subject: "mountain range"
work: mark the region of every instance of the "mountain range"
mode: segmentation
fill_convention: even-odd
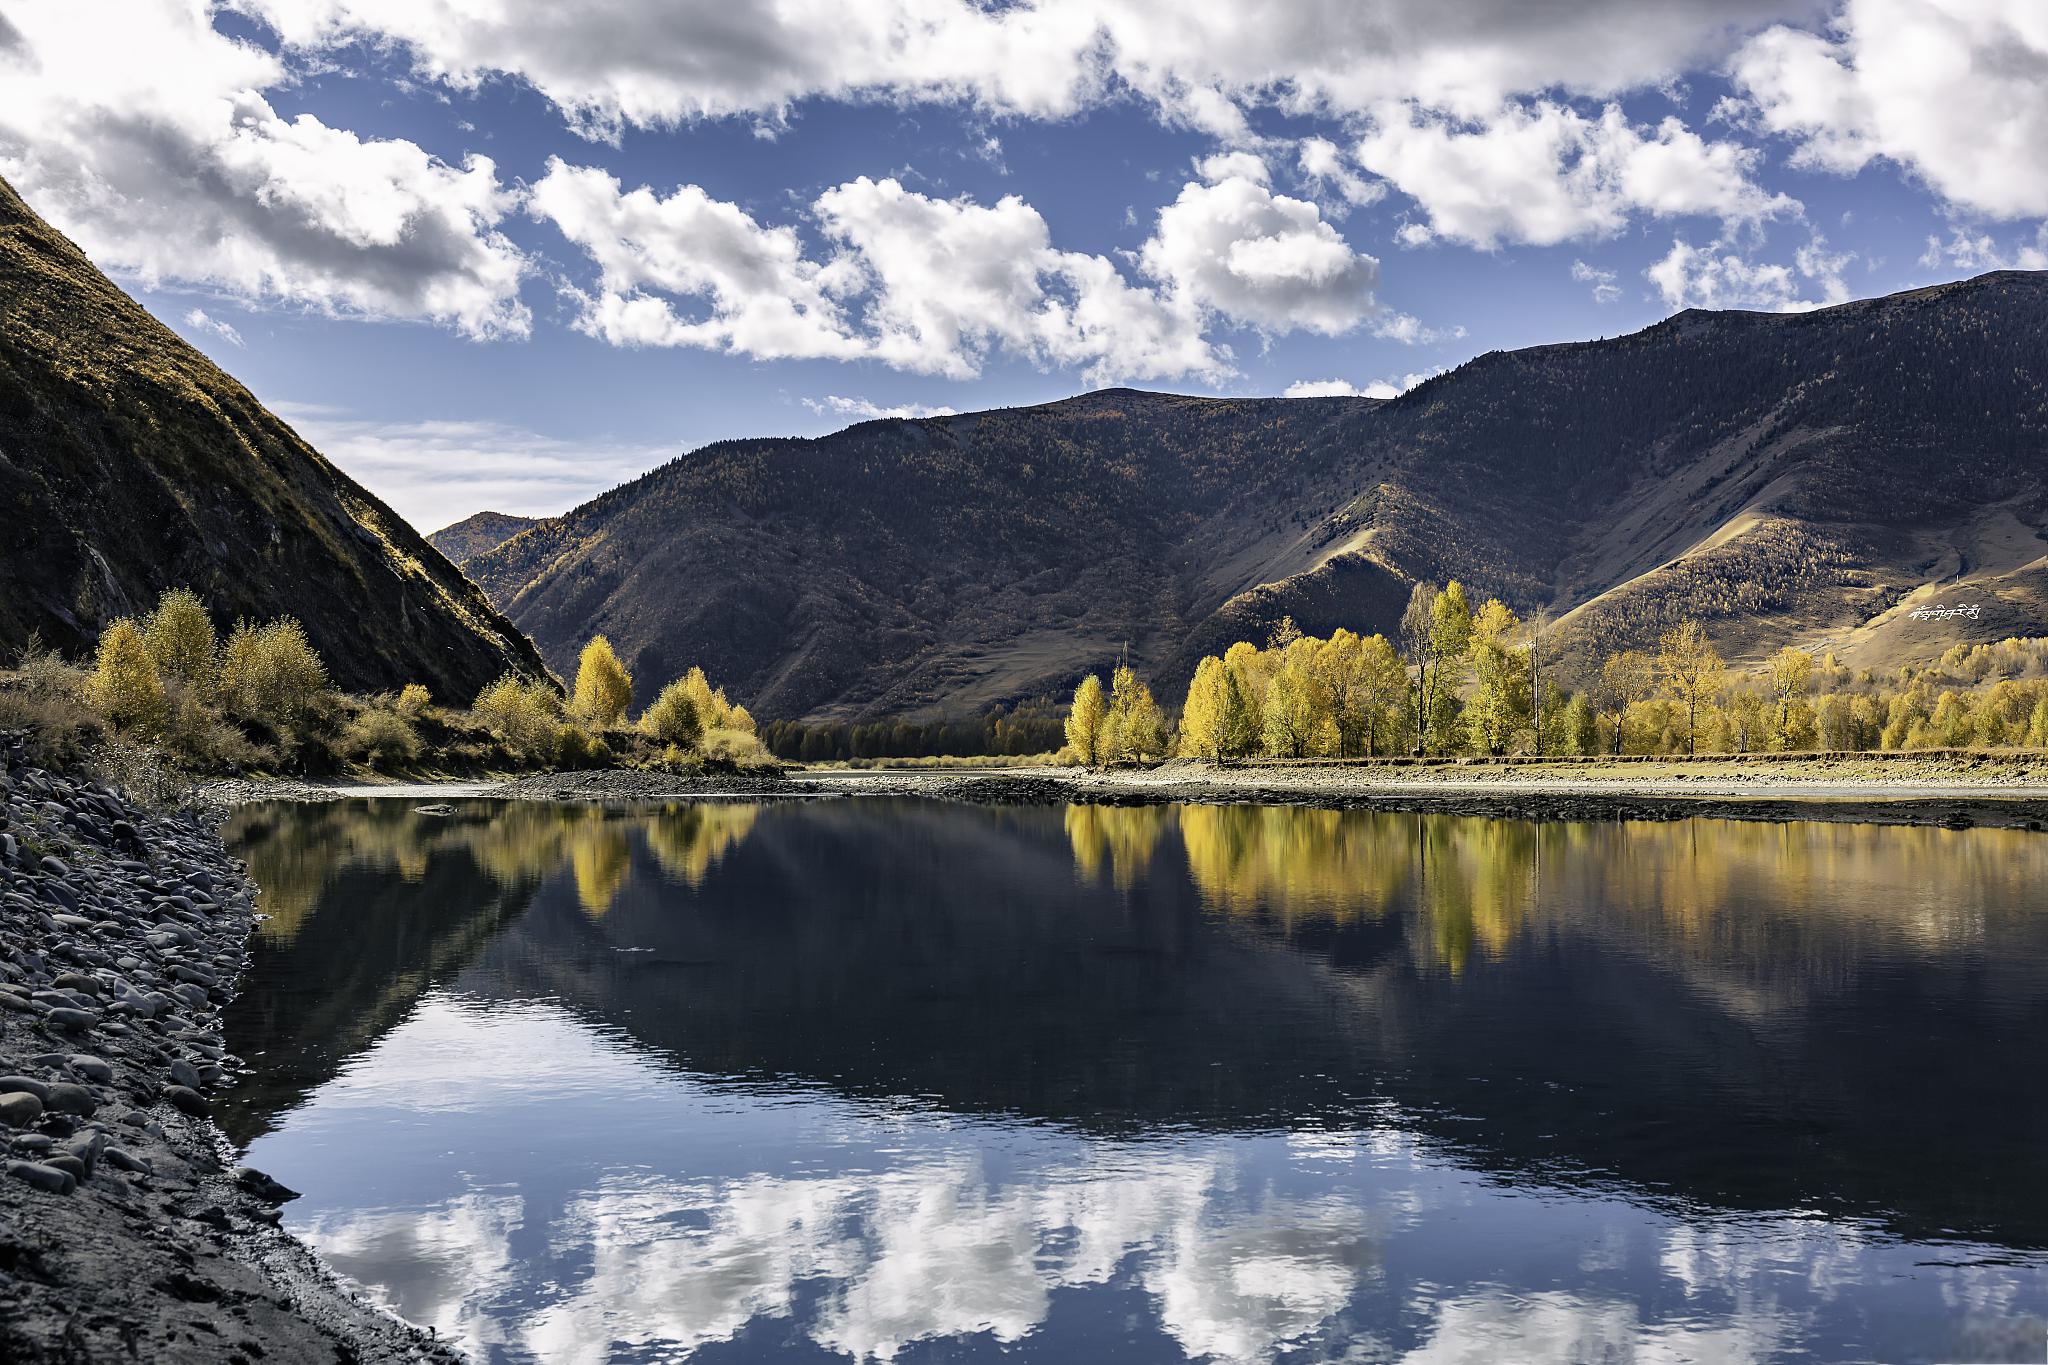
[[[394,512],[319,455],[242,386],[133,301],[0,181],[0,569],[0,652],[10,663],[32,636],[71,655],[87,653],[108,621],[147,610],[166,587],[189,586],[207,600],[223,629],[237,618],[299,617],[338,685],[363,692],[422,681],[439,697],[465,702],[508,668],[539,672],[543,663],[529,640],[494,609],[481,592]]]
[[[646,685],[698,662],[764,716],[843,718],[953,711],[1059,690],[1123,655],[1173,696],[1201,654],[1266,635],[1284,615],[1314,634],[1339,626],[1393,634],[1414,581],[1451,579],[1553,620],[1569,666],[1696,615],[1731,658],[1756,658],[1787,642],[1833,651],[1851,667],[1925,661],[1954,643],[2043,633],[2048,613],[2048,274],[2001,271],[1966,281],[1800,314],[1689,311],[1625,337],[1483,355],[1396,398],[1206,399],[1115,388],[1033,408],[862,423],[825,438],[724,441],[695,451],[560,516],[531,523],[473,518],[436,538],[560,669],[591,633],[606,632]],[[1933,605],[1974,607],[1975,615],[1914,616]]]

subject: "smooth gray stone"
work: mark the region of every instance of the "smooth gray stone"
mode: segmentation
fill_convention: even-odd
[[[57,1194],[71,1194],[76,1187],[76,1178],[69,1172],[51,1165],[16,1160],[7,1162],[6,1173],[38,1189]]]
[[[51,1085],[47,1107],[54,1112],[89,1117],[96,1112],[99,1103],[97,1097],[85,1086],[67,1082],[56,1082]]]
[[[43,1102],[37,1095],[23,1091],[0,1094],[0,1123],[12,1128],[27,1128],[40,1119],[44,1110]]]
[[[34,1078],[16,1075],[0,1076],[0,1094],[19,1092],[31,1094],[40,1102],[46,1102],[50,1092],[48,1083]]]

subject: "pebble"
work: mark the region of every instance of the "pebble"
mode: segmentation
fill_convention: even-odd
[[[35,1094],[23,1091],[0,1094],[0,1124],[17,1129],[29,1127],[42,1117],[44,1110],[43,1101]]]

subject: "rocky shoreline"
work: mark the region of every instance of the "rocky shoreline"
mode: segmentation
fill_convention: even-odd
[[[254,889],[202,814],[147,812],[104,786],[31,768],[18,741],[0,736],[0,1140],[7,1144],[0,1182],[0,1359],[27,1362],[455,1361],[459,1354],[344,1289],[308,1248],[279,1228],[278,1206],[293,1194],[259,1172],[235,1165],[228,1142],[210,1119],[209,1090],[231,1081],[237,1061],[225,1053],[218,1016],[234,990],[256,917]]]

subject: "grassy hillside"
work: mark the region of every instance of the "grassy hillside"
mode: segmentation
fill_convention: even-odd
[[[2048,603],[2048,275],[2009,272],[1799,316],[1688,312],[1627,338],[1486,355],[1397,399],[1199,399],[1113,390],[1036,408],[860,425],[820,440],[737,441],[706,447],[472,559],[466,567],[560,668],[590,631],[606,631],[644,676],[665,675],[668,655],[704,659],[764,716],[845,716],[980,705],[1066,685],[1123,650],[1167,688],[1180,686],[1199,654],[1263,635],[1285,613],[1316,635],[1338,626],[1393,632],[1414,579],[1456,577],[1524,612],[1551,611],[1583,645],[1646,641],[1678,616],[1698,616],[1735,657],[1793,642],[1838,650],[1854,663],[1928,662],[1953,643],[2039,632]],[[1910,611],[1932,601],[1979,602],[1977,619],[1915,620]]]
[[[361,691],[422,681],[438,696],[465,701],[508,667],[540,668],[533,646],[439,553],[384,505],[321,457],[234,380],[148,314],[0,182],[0,558],[8,589],[0,595],[0,652],[12,659],[33,632],[68,654],[88,651],[106,621],[148,609],[166,586],[191,586],[223,619],[297,616],[342,686]]]

